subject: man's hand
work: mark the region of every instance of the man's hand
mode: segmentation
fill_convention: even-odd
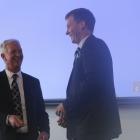
[[[58,105],[56,109],[56,115],[60,117],[59,118],[57,122],[59,126],[66,128],[66,124],[67,126],[66,121],[66,116],[63,104],[62,103]]]
[[[60,117],[60,118],[64,118],[65,114],[65,112],[64,107],[62,103],[61,103],[57,106],[56,111],[56,115]]]
[[[49,140],[49,134],[47,132],[44,131],[40,132],[40,133],[37,140]]]
[[[8,118],[8,124],[14,128],[19,128],[24,126],[24,124],[23,120],[21,120],[19,116],[13,115],[9,115]]]
[[[65,118],[59,118],[58,122],[57,120],[58,125],[64,128],[68,127],[67,126],[67,122]]]

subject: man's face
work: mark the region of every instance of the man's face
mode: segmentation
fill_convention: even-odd
[[[73,16],[69,16],[67,19],[67,30],[66,34],[69,35],[72,41],[72,43],[74,43],[79,44],[79,43],[81,40],[81,33],[82,29],[81,26],[81,22],[77,22],[74,18]]]
[[[23,57],[22,49],[21,48],[18,44],[14,43],[10,43],[6,45],[6,49],[4,53],[3,52],[2,57],[6,65],[7,69],[11,71],[12,72],[18,72],[20,69],[22,63]]]

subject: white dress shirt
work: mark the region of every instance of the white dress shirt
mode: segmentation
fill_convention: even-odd
[[[80,49],[84,46],[83,45],[89,36],[89,35],[85,37],[80,41],[80,44],[79,42],[78,46]]]
[[[18,76],[17,78],[17,82],[20,93],[21,101],[23,116],[24,126],[18,129],[17,128],[17,132],[21,133],[25,133],[28,132],[27,116],[26,110],[25,99],[23,85],[23,80],[21,71],[20,71],[16,73]],[[16,74],[12,72],[10,72],[10,71],[6,69],[6,71],[5,69],[6,73],[10,86],[11,89],[11,83],[12,85],[13,77],[12,79],[13,74]]]

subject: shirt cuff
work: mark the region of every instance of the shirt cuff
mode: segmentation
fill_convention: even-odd
[[[6,125],[9,125],[9,116],[11,115],[7,115],[6,120]]]

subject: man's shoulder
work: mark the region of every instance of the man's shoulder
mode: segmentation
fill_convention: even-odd
[[[32,80],[38,81],[39,79],[29,74],[22,72],[23,79],[24,78]]]
[[[0,72],[0,77],[2,77],[6,74],[5,71],[5,70],[1,71]]]
[[[92,44],[92,43],[97,46],[107,47],[107,46],[104,40],[93,35],[89,36],[89,38],[87,40],[87,42]]]
[[[83,46],[83,49],[81,49],[88,52],[92,52],[90,53],[95,52],[96,52],[97,49],[97,51],[108,50],[108,47],[104,41],[104,40],[101,39],[96,37],[93,35],[92,35],[88,37]]]
[[[94,51],[98,50],[97,51],[105,52],[103,53],[109,52],[109,49],[105,41],[104,40],[94,36],[95,35],[91,35],[87,41],[87,44],[85,45],[89,46],[87,48],[93,49]]]

